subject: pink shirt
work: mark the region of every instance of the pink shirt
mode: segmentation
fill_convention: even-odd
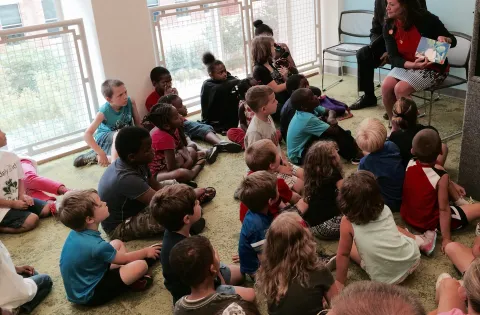
[[[462,312],[462,311],[456,308],[454,309],[450,310],[452,311],[439,313],[436,315],[469,315]]]
[[[164,151],[167,150],[177,150],[180,145],[180,138],[178,128],[175,132],[173,136],[165,131],[161,130],[157,128],[153,128],[150,133],[152,140],[152,147],[154,151],[154,157],[153,161],[149,165],[150,170],[153,176],[161,172],[165,172],[167,169],[166,161]]]

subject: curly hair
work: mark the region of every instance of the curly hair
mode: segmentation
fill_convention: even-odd
[[[412,99],[408,99],[402,96],[394,105],[393,110],[393,114],[392,123],[396,123],[402,130],[404,130],[415,127],[417,123],[417,118],[418,110],[416,104]]]
[[[317,252],[317,245],[310,231],[301,225],[302,219],[296,212],[286,212],[279,215],[273,222],[268,230],[261,260],[260,267],[256,274],[256,287],[261,294],[266,298],[268,304],[277,303],[286,295],[290,283],[295,280],[303,287],[309,286],[309,274],[314,271],[325,268],[319,259]]]
[[[329,178],[333,175],[335,170],[343,176],[343,171],[341,165],[336,160],[336,152],[338,148],[336,143],[332,141],[319,141],[312,146],[308,151],[306,155],[304,167],[305,180],[304,197],[308,199],[319,192],[325,182],[328,182]]]
[[[364,225],[374,220],[376,220],[383,210],[384,206],[384,202],[381,193],[380,188],[373,174],[367,171],[357,171],[344,180],[343,184],[339,191],[337,203],[340,211],[344,214],[351,223],[359,225]]]
[[[173,105],[166,103],[161,103],[159,102],[151,108],[151,111],[143,118],[142,123],[149,122],[159,129],[164,130],[164,126],[169,125],[170,123],[170,118],[172,114],[172,111],[177,109]],[[187,143],[186,137],[184,133],[183,128],[179,128],[178,131],[179,131],[180,139],[185,147]]]

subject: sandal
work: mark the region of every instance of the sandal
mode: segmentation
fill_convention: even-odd
[[[211,201],[215,198],[216,194],[216,192],[215,188],[211,187],[206,187],[205,189],[204,187],[204,191],[198,198],[200,204],[203,204],[207,203]]]

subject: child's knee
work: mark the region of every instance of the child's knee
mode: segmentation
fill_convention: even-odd
[[[113,247],[118,251],[120,248],[124,246],[124,244],[121,240],[115,239],[110,242],[110,243],[112,246]]]
[[[139,276],[140,277],[146,274],[148,270],[148,265],[146,261],[144,260],[138,260],[131,263],[133,266],[135,274]]]
[[[255,302],[256,297],[255,292],[256,291],[252,288],[248,288],[236,286],[233,288],[235,289],[235,293],[239,295],[245,300],[249,302]]]
[[[456,242],[451,242],[446,245],[444,249],[446,255],[450,257],[454,256],[458,250],[459,250],[462,245]]]
[[[31,213],[26,219],[24,223],[22,225],[23,228],[28,231],[33,229],[37,227],[39,223],[39,216],[33,213]]]
[[[174,171],[175,175],[175,179],[180,182],[187,182],[192,180],[193,178],[192,171],[185,169],[178,169]]]

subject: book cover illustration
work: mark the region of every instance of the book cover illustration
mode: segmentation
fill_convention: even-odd
[[[433,39],[422,37],[420,41],[418,46],[416,56],[424,56],[431,62],[440,64],[444,64],[447,57],[448,52],[450,48],[450,44],[444,42],[440,42]]]

